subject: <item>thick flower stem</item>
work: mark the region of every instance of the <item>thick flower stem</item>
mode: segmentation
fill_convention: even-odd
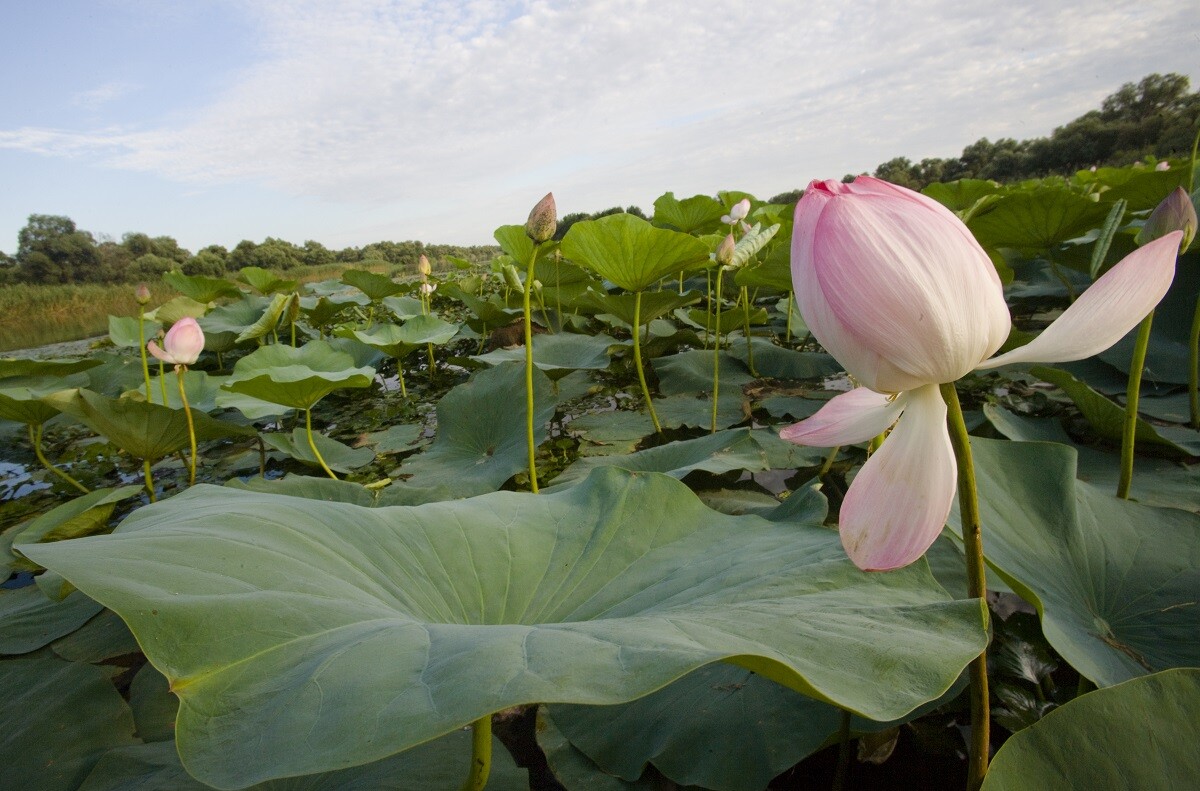
[[[653,404],[645,376],[640,347],[641,309],[642,291],[636,291],[635,298],[633,333],[633,354],[640,384],[652,422],[657,433],[662,434],[662,429]]]
[[[311,408],[305,410],[305,415],[306,421],[305,425],[308,443],[316,459],[322,468],[331,479],[338,480],[337,476],[334,473],[328,466],[316,446],[312,432],[311,421]]]
[[[1154,313],[1152,310],[1143,320],[1139,328],[1130,365],[1122,439],[1120,466],[1120,473],[1117,490],[1117,496],[1122,499],[1128,499],[1132,481],[1138,410],[1141,383]]]
[[[151,384],[148,365],[148,361],[144,325],[145,320],[143,307],[139,307],[138,327],[139,329],[139,347],[145,387],[145,393],[147,402],[151,402]]]
[[[743,286],[740,294],[743,305],[743,331],[745,336],[747,352],[747,364],[752,376],[758,376],[754,363],[752,342],[750,324],[750,305],[751,301],[749,296],[747,287]]]
[[[41,424],[36,426],[29,424],[29,435],[36,457],[47,469],[75,487],[85,494],[90,493],[88,489],[67,473],[51,464],[45,456],[41,444],[43,429]]]
[[[482,791],[486,786],[490,772],[492,748],[492,737],[491,716],[489,715],[472,722],[472,754],[470,771],[467,779],[463,786],[463,791]]]
[[[186,395],[184,383],[184,376],[187,368],[183,366],[176,366],[176,375],[181,401],[188,425],[190,449],[189,478],[189,486],[194,485],[197,465],[197,444],[193,418]]]
[[[157,502],[151,470],[151,465],[149,459],[143,459],[143,466],[144,482],[148,495],[149,502]]]
[[[714,351],[713,358],[713,394],[711,424],[711,433],[716,433],[718,426],[719,366],[720,358],[720,328],[723,267],[718,269],[716,282],[715,303],[715,314],[713,318]]]
[[[838,738],[839,749],[837,765],[833,782],[831,787],[833,791],[842,791],[845,787],[850,765],[851,751],[851,713],[847,710],[842,710]]]
[[[949,433],[957,464],[960,513],[967,570],[969,597],[982,599],[986,598],[986,576],[981,534],[981,524],[975,476],[968,432],[954,383],[940,384],[941,394],[947,405]],[[969,665],[971,714],[971,738],[967,787],[973,791],[981,786],[988,769],[990,745],[990,720],[986,649]]]
[[[1189,381],[1188,386],[1190,410],[1190,422],[1193,429],[1200,429],[1200,379],[1200,297],[1198,297],[1194,311],[1189,340]]]
[[[531,295],[533,286],[538,245],[534,244],[531,254],[523,290],[523,309],[525,356],[526,410],[526,432],[530,486],[533,493],[539,492],[536,465],[536,450],[534,430],[534,400],[533,377],[534,364],[532,344]]]

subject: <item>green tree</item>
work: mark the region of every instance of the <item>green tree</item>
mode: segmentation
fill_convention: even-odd
[[[89,233],[78,229],[73,220],[65,216],[33,214],[29,216],[27,224],[19,231],[16,258],[22,280],[35,283],[61,283],[96,282],[103,279],[103,272],[93,236]]]

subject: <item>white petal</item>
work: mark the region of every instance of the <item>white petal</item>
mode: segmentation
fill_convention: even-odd
[[[1181,232],[1173,232],[1150,243],[1128,255],[1091,286],[1060,316],[1030,343],[986,361],[978,367],[984,369],[1018,362],[1066,362],[1087,358],[1112,346],[1141,321],[1165,295],[1173,279]]]
[[[840,511],[840,532],[843,545],[855,564],[865,570],[887,570],[905,566],[920,558],[941,532],[951,507],[956,487],[957,469],[946,426],[946,407],[936,385],[928,385],[910,393],[904,415],[880,448],[869,458],[852,483]]]
[[[781,438],[798,444],[816,447],[830,447],[855,444],[866,441],[882,433],[895,422],[903,410],[908,397],[905,393],[892,397],[861,387],[834,397],[809,418],[779,431]]]

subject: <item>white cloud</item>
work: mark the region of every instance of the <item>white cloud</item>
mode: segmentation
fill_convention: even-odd
[[[91,110],[97,109],[104,105],[121,98],[137,90],[138,86],[132,83],[117,81],[109,81],[90,90],[78,93],[71,98],[71,103],[76,106]]]
[[[260,29],[265,57],[243,73],[235,88],[185,119],[131,120],[128,128],[83,132],[30,129],[0,131],[0,147],[74,156],[93,154],[109,165],[201,184],[257,182],[289,195],[391,208],[396,235],[480,241],[498,223],[522,221],[531,203],[553,188],[565,212],[649,201],[668,188],[682,194],[737,187],[769,194],[866,168],[892,156],[949,156],[979,137],[1037,137],[1091,107],[1120,84],[1154,71],[1197,72],[1186,2],[956,2],[936,0],[908,3],[765,0],[742,7],[712,0],[524,0],[304,2],[246,2],[246,12]]]

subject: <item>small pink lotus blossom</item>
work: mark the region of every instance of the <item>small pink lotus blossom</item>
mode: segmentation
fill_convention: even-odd
[[[972,370],[1020,362],[1062,362],[1090,357],[1117,342],[1158,303],[1171,283],[1180,233],[1169,234],[1133,252],[1087,289],[1057,320],[1026,346],[991,358],[1007,338],[1012,323],[994,265],[959,218],[931,198],[871,177],[860,177],[851,184],[813,181],[796,207],[792,246],[792,278],[799,309],[810,332],[864,387],[836,396],[812,417],[780,431],[783,438],[801,444],[825,447],[859,443],[897,426],[855,477],[840,510],[842,544],[855,564],[868,571],[902,567],[918,559],[941,533],[952,504],[956,488],[956,465],[946,426],[947,409],[937,386],[957,380]]]
[[[436,283],[425,282],[420,284],[419,288],[421,293],[427,296],[431,294],[438,288]]]
[[[201,327],[194,318],[186,317],[176,322],[165,335],[162,349],[152,340],[147,345],[148,351],[155,357],[167,363],[186,366],[194,364],[204,348],[205,340]]]
[[[1155,171],[1166,171],[1170,169],[1170,165],[1169,161],[1164,160],[1157,163],[1155,167]]]

